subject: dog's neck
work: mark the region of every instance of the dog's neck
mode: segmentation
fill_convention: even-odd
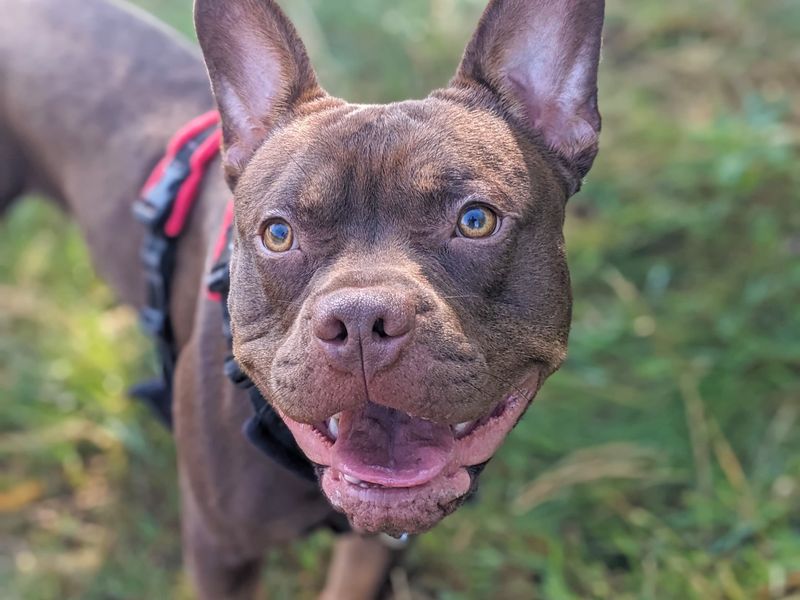
[[[0,107],[2,122],[8,123],[24,157],[25,179],[62,202],[86,235],[95,266],[125,302],[139,306],[144,290],[140,271],[134,266],[143,230],[130,216],[131,205],[148,173],[163,152],[167,140],[184,122],[214,106],[205,71],[197,49],[142,14],[135,18],[102,0],[87,0],[85,10],[75,12],[71,3],[49,5],[49,13],[37,19],[37,28],[20,22],[38,17],[30,7],[5,20],[33,40],[0,26],[4,57],[13,57],[0,70],[7,79]],[[183,244],[196,259],[179,262],[178,278],[193,279],[187,286],[176,285],[176,289],[196,290],[203,266],[196,253],[207,246],[228,195],[218,165],[212,165]],[[192,298],[178,298],[176,302],[195,302]]]

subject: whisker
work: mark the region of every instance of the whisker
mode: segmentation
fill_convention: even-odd
[[[301,171],[306,178],[310,178],[310,176],[300,163],[297,161],[293,155],[289,153],[284,151],[284,155]]]
[[[482,298],[482,296],[478,294],[466,294],[462,295],[457,295],[441,296],[438,298],[443,299],[452,299],[475,298]]]

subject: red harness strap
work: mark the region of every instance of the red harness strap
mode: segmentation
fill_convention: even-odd
[[[200,142],[188,158],[189,173],[180,185],[174,195],[162,228],[164,236],[174,239],[180,236],[184,229],[189,215],[199,194],[201,182],[209,163],[219,152],[222,139],[221,129],[217,128]],[[142,188],[141,196],[146,197],[162,180],[168,167],[185,147],[204,133],[211,127],[219,124],[220,118],[219,113],[215,110],[201,115],[186,123],[169,141],[164,155],[155,166]],[[220,258],[227,238],[227,231],[233,220],[233,205],[231,200],[226,208],[218,238],[214,245],[213,259],[214,263]],[[221,301],[221,295],[216,292],[208,291],[207,296],[210,300]]]
[[[183,126],[170,140],[167,145],[165,154],[152,171],[142,188],[142,195],[146,194],[158,181],[163,175],[167,165],[186,144],[199,135],[205,130],[218,123],[220,118],[218,112],[214,110],[194,118]]]
[[[133,206],[134,216],[147,228],[140,254],[144,271],[146,290],[145,303],[141,310],[141,320],[144,327],[155,339],[162,369],[161,380],[136,387],[138,395],[152,405],[167,424],[171,424],[171,412],[172,380],[178,353],[170,317],[171,284],[177,254],[178,238],[184,230],[193,205],[198,197],[200,183],[211,160],[220,151],[221,133],[218,127],[219,113],[212,111],[192,120],[171,139],[164,155],[153,170],[142,189],[140,196]]]
[[[210,161],[219,153],[222,136],[221,131],[218,127],[193,150],[189,159],[189,174],[179,187],[163,229],[166,236],[173,238],[178,237],[182,232],[193,205],[198,195],[200,183]],[[211,127],[219,123],[219,112],[211,111],[192,120],[179,130],[168,143],[166,153],[155,167],[142,188],[141,196],[145,196],[161,181],[167,167],[185,146]]]

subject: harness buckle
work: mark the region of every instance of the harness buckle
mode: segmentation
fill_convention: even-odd
[[[136,201],[133,206],[133,214],[137,220],[152,230],[161,230],[168,218],[175,198],[182,184],[189,175],[191,170],[189,162],[179,154],[166,167],[162,176],[155,185]]]

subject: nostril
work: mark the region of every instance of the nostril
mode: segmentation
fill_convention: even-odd
[[[337,321],[339,330],[333,339],[333,341],[343,342],[347,339],[348,335],[346,326],[341,320]]]
[[[373,339],[384,341],[388,341],[401,338],[411,330],[413,326],[413,320],[402,318],[395,318],[391,314],[388,319],[383,318],[379,318],[374,321],[372,328],[372,333]]]
[[[385,324],[384,319],[380,318],[375,321],[373,325],[372,332],[376,334],[380,338],[384,338],[389,337],[385,330]]]
[[[336,344],[345,342],[348,337],[348,331],[344,322],[338,318],[332,317],[319,322],[314,325],[314,332],[317,338],[322,341],[327,343]]]

